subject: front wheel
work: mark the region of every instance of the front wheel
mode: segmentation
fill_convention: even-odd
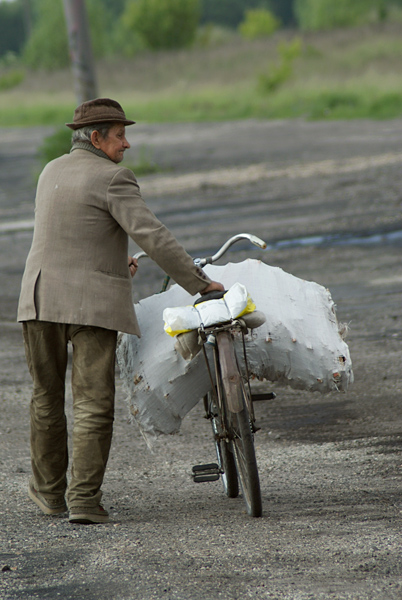
[[[254,437],[252,425],[244,396],[247,392],[243,389],[243,399],[244,403],[243,408],[240,412],[231,414],[234,456],[242,491],[248,514],[253,517],[260,517],[262,514],[262,504],[258,470],[254,445]]]

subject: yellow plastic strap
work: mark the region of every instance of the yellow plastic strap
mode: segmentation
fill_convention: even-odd
[[[256,310],[256,306],[249,294],[247,297],[247,303],[246,308],[235,318],[238,318],[246,314],[248,314],[253,312]]]
[[[165,323],[164,329],[166,333],[172,337],[174,337],[182,333],[185,333],[193,330],[190,329],[185,329],[181,330],[173,331],[169,325],[168,327]]]

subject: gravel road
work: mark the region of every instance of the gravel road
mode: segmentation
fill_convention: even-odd
[[[194,256],[208,254],[234,233],[247,230],[269,241],[269,251],[262,252],[240,243],[225,257],[233,263],[251,256],[329,288],[336,303],[339,320],[350,323],[349,343],[356,381],[346,394],[319,395],[268,385],[278,394],[276,400],[256,405],[260,429],[255,438],[262,487],[264,516],[260,520],[247,517],[242,499],[226,499],[220,482],[194,485],[190,476],[192,465],[215,460],[210,428],[198,406],[186,417],[179,435],[160,438],[152,453],[129,418],[121,382],[117,381],[117,407],[114,442],[104,485],[104,503],[113,517],[110,525],[88,526],[70,525],[65,516],[45,517],[27,497],[27,483],[30,470],[28,413],[30,381],[24,359],[20,328],[15,322],[19,286],[32,235],[34,179],[40,169],[36,150],[50,129],[0,129],[0,418],[0,595],[1,599],[154,600],[276,599],[281,600],[402,600],[401,522],[402,500],[401,456],[402,440],[402,262],[402,120],[385,122],[347,122],[261,121],[176,125],[137,125],[128,131],[132,145],[127,162],[134,163],[145,150],[160,168],[159,173],[139,178],[143,194],[150,206]],[[162,276],[156,265],[142,265],[133,284],[135,300],[156,292]],[[71,422],[71,399],[69,391],[67,411]]]

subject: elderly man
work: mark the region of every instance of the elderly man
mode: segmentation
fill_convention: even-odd
[[[101,487],[111,444],[114,412],[114,385],[116,340],[118,330],[140,336],[132,301],[130,277],[138,267],[131,258],[127,263],[128,235],[179,284],[191,294],[224,289],[221,284],[210,280],[202,270],[195,266],[191,258],[168,230],[144,204],[135,176],[129,169],[119,166],[125,151],[130,146],[125,137],[125,126],[135,123],[127,119],[121,105],[112,99],[100,98],[82,104],[75,111],[73,122],[66,125],[73,130],[71,153],[48,163],[39,179],[36,197],[34,237],[24,271],[17,319],[22,322],[27,363],[33,380],[33,393],[31,403],[31,458],[33,475],[29,483],[28,494],[44,513],[51,515],[69,511],[69,521],[75,523],[106,523],[110,517],[101,504]],[[67,485],[68,456],[66,419],[64,408],[68,342],[72,344],[72,384],[74,419],[71,478]]]

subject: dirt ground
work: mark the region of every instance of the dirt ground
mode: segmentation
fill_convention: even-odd
[[[28,411],[31,384],[24,359],[20,328],[15,321],[20,282],[32,235],[35,177],[40,168],[36,150],[49,129],[0,129],[0,408],[1,412],[0,447],[0,597],[6,599],[170,600],[267,599],[294,600],[402,600],[401,522],[402,510],[402,369],[402,122],[398,122],[246,122],[175,125],[138,125],[128,130],[132,147],[128,161],[134,163],[145,149],[161,170],[155,175],[139,178],[146,201],[194,256],[207,255],[233,234],[246,230],[265,239],[271,246],[264,252],[240,243],[226,258],[234,263],[251,256],[328,287],[337,305],[339,320],[350,324],[349,343],[356,381],[345,394],[318,395],[269,385],[278,394],[276,400],[256,405],[261,430],[255,435],[265,515],[259,520],[247,517],[242,499],[226,499],[220,482],[194,485],[190,476],[192,465],[215,460],[209,424],[197,406],[185,419],[179,435],[161,438],[152,454],[134,425],[130,423],[121,382],[117,381],[117,407],[114,442],[104,485],[104,505],[111,511],[111,524],[99,526],[70,525],[65,517],[44,517],[26,495],[30,467]],[[150,264],[141,266],[134,283],[135,300],[157,291],[162,276],[158,268]],[[71,423],[71,399],[69,391],[67,412]]]

